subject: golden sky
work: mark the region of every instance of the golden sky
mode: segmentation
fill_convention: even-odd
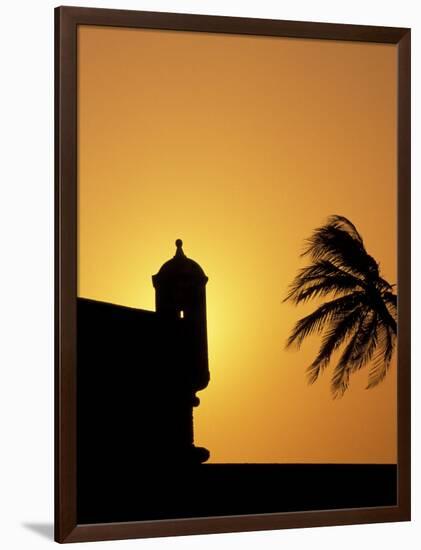
[[[175,253],[174,240],[182,237],[186,255],[199,262],[207,274],[208,332],[211,383],[199,396],[202,404],[195,410],[195,443],[211,450],[211,462],[396,462],[396,361],[382,385],[366,391],[367,368],[351,378],[350,388],[342,399],[332,400],[329,387],[331,368],[312,386],[307,385],[305,370],[318,349],[319,338],[313,337],[298,351],[283,349],[293,323],[316,307],[317,303],[297,307],[282,302],[288,285],[305,261],[299,257],[305,238],[331,214],[345,215],[357,226],[369,251],[380,263],[383,277],[396,283],[396,49],[394,45],[83,26],[79,28],[78,90],[79,296],[153,310],[155,297],[150,276]]]

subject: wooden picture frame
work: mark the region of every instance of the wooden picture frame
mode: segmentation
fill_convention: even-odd
[[[382,522],[410,521],[410,29],[398,28],[208,16],[172,13],[159,13],[73,7],[57,7],[55,11],[55,269],[55,533],[55,540],[61,543],[146,537],[245,531]],[[397,147],[398,267],[399,293],[398,324],[398,455],[397,506],[391,506],[222,516],[86,524],[77,522],[77,458],[76,373],[77,345],[76,341],[77,249],[77,30],[80,25],[84,25],[245,35],[250,35],[391,44],[395,45],[398,62],[397,89],[398,107]]]

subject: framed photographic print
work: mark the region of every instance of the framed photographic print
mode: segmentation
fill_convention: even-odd
[[[60,7],[55,10],[56,170],[56,541],[64,542],[410,520],[410,29],[82,8]]]

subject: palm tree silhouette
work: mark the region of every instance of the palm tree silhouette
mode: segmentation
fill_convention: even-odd
[[[333,353],[343,345],[343,350],[334,369],[331,381],[331,390],[334,398],[342,396],[348,387],[350,375],[370,363],[367,388],[373,388],[383,380],[388,372],[396,342],[397,326],[397,295],[393,293],[393,286],[380,276],[379,265],[367,252],[360,234],[352,223],[344,216],[334,215],[329,217],[326,224],[316,229],[306,242],[306,246],[301,256],[309,256],[312,264],[301,269],[289,287],[289,292],[284,300],[299,304],[314,298],[331,295],[333,299],[324,303],[313,312],[296,323],[287,342],[287,348],[295,344],[299,348],[305,338],[313,333],[323,333],[321,346],[317,356],[307,369],[309,383],[314,383],[329,363]]]

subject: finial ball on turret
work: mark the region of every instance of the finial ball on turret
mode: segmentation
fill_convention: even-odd
[[[175,242],[176,247],[179,249],[183,246],[183,241],[181,239],[177,239]]]

